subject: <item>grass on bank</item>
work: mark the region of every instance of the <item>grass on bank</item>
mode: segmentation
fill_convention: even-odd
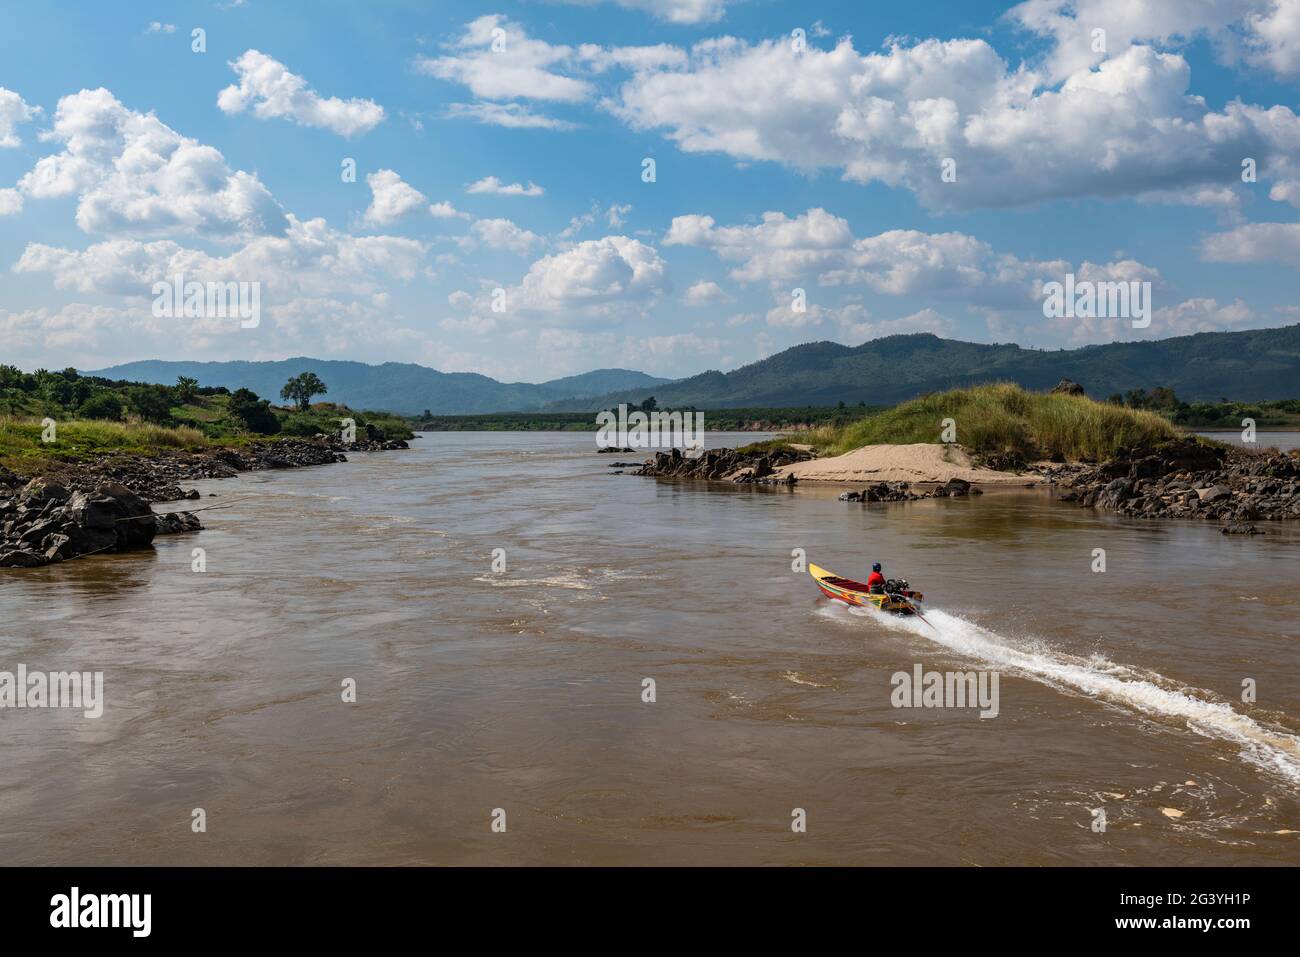
[[[39,472],[62,463],[85,461],[106,453],[149,454],[164,449],[194,450],[208,447],[211,441],[200,432],[187,426],[172,428],[139,421],[129,422],[77,419],[56,422],[55,443],[42,442],[43,427],[38,419],[3,416],[0,420],[0,466],[25,474]]]
[[[22,474],[39,474],[58,471],[60,465],[92,460],[103,454],[153,455],[168,449],[192,451],[216,447],[235,447],[285,437],[310,437],[320,433],[338,433],[342,418],[353,418],[357,424],[357,439],[365,440],[367,423],[377,428],[385,439],[412,436],[403,418],[384,414],[361,414],[339,405],[321,403],[304,411],[275,409],[282,431],[272,435],[251,434],[226,416],[223,403],[203,402],[173,408],[172,418],[181,424],[166,427],[134,417],[124,421],[97,419],[56,419],[54,443],[43,442],[41,418],[30,416],[0,415],[0,466]]]
[[[839,455],[865,445],[888,444],[941,443],[942,421],[951,417],[956,425],[956,443],[978,454],[1015,453],[1030,461],[1056,457],[1071,461],[1103,461],[1120,449],[1140,444],[1153,444],[1177,438],[1182,432],[1165,418],[1153,412],[1130,409],[1074,395],[1029,392],[1013,384],[999,383],[926,395],[843,426],[818,429],[799,437],[825,455]]]

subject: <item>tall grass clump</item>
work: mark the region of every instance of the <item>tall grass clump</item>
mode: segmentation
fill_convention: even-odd
[[[1110,457],[1119,449],[1141,444],[1154,444],[1179,437],[1180,431],[1166,419],[1153,412],[1128,409],[1075,395],[1030,392],[1007,382],[929,394],[843,426],[813,430],[806,439],[824,455],[842,454],[864,445],[885,444],[940,443],[943,419],[950,418],[956,422],[956,441],[970,451],[983,454],[1015,453],[1028,460],[1058,457],[1068,460],[1099,461]]]
[[[208,439],[196,429],[186,426],[171,428],[144,422],[126,422],[99,420],[65,420],[56,422],[56,442],[43,443],[41,420],[29,417],[0,417],[0,461],[21,462],[32,460],[78,460],[109,452],[146,453],[163,449],[198,449],[209,445]]]

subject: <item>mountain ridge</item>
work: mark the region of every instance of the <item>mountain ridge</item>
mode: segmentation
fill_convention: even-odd
[[[712,369],[677,381],[626,369],[602,369],[540,383],[504,383],[477,373],[447,373],[410,363],[370,364],[299,357],[275,361],[191,362],[152,360],[122,364],[89,373],[110,378],[169,384],[183,374],[207,386],[246,387],[274,401],[286,379],[303,371],[315,371],[329,386],[328,398],[358,408],[418,414],[427,409],[436,415],[540,411],[590,411],[654,396],[662,407],[730,408],[849,404],[889,405],[926,393],[994,381],[1010,381],[1029,389],[1048,389],[1065,377],[1081,383],[1095,399],[1136,388],[1169,387],[1186,401],[1213,401],[1224,397],[1247,401],[1296,397],[1300,390],[1300,324],[1267,329],[1203,333],[1142,342],[1120,342],[1054,350],[1027,349],[1012,343],[974,343],[922,333],[893,335],[851,347],[825,340],[800,344],[727,373]]]

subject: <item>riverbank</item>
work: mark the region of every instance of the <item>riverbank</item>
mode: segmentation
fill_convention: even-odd
[[[348,461],[345,452],[364,452],[408,448],[403,440],[344,443],[336,437],[320,435],[312,439],[278,439],[231,446],[196,449],[156,449],[148,453],[111,453],[84,460],[69,459],[43,462],[35,475],[25,475],[0,466],[0,567],[38,567],[106,551],[126,551],[150,546],[156,535],[202,530],[201,520],[190,511],[154,513],[151,506],[156,503],[199,499],[198,491],[181,487],[181,482],[232,477],[243,472],[307,467]]]
[[[776,471],[777,481],[792,479],[796,482],[818,482],[842,484],[892,482],[946,484],[957,481],[974,485],[1007,486],[1026,486],[1042,483],[1042,476],[1032,473],[1019,473],[983,467],[960,445],[915,443],[900,445],[868,445],[843,454],[793,463]]]
[[[1033,463],[1014,471],[988,468],[961,446],[933,444],[871,445],[841,455],[818,458],[806,447],[775,441],[737,449],[713,450],[694,460],[675,450],[649,458],[634,474],[673,479],[700,479],[741,484],[845,486],[841,500],[867,503],[913,501],[924,498],[980,493],[982,487],[1053,487],[1058,501],[1135,517],[1209,520],[1221,523],[1225,533],[1259,534],[1252,522],[1300,519],[1300,450],[1284,452],[1233,447],[1188,436],[1125,449],[1101,463]]]

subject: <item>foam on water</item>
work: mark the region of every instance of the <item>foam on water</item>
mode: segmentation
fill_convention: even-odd
[[[1039,642],[1020,648],[1015,641],[960,617],[933,608],[924,612],[932,627],[916,619],[884,615],[876,611],[843,608],[852,616],[865,617],[892,630],[909,632],[996,668],[1004,669],[1066,691],[1087,695],[1158,719],[1181,721],[1193,732],[1241,747],[1242,759],[1271,771],[1295,785],[1300,785],[1300,737],[1263,725],[1225,703],[1214,701],[1210,692],[1182,685],[1161,675],[1117,664],[1097,655],[1085,659],[1059,652]]]

